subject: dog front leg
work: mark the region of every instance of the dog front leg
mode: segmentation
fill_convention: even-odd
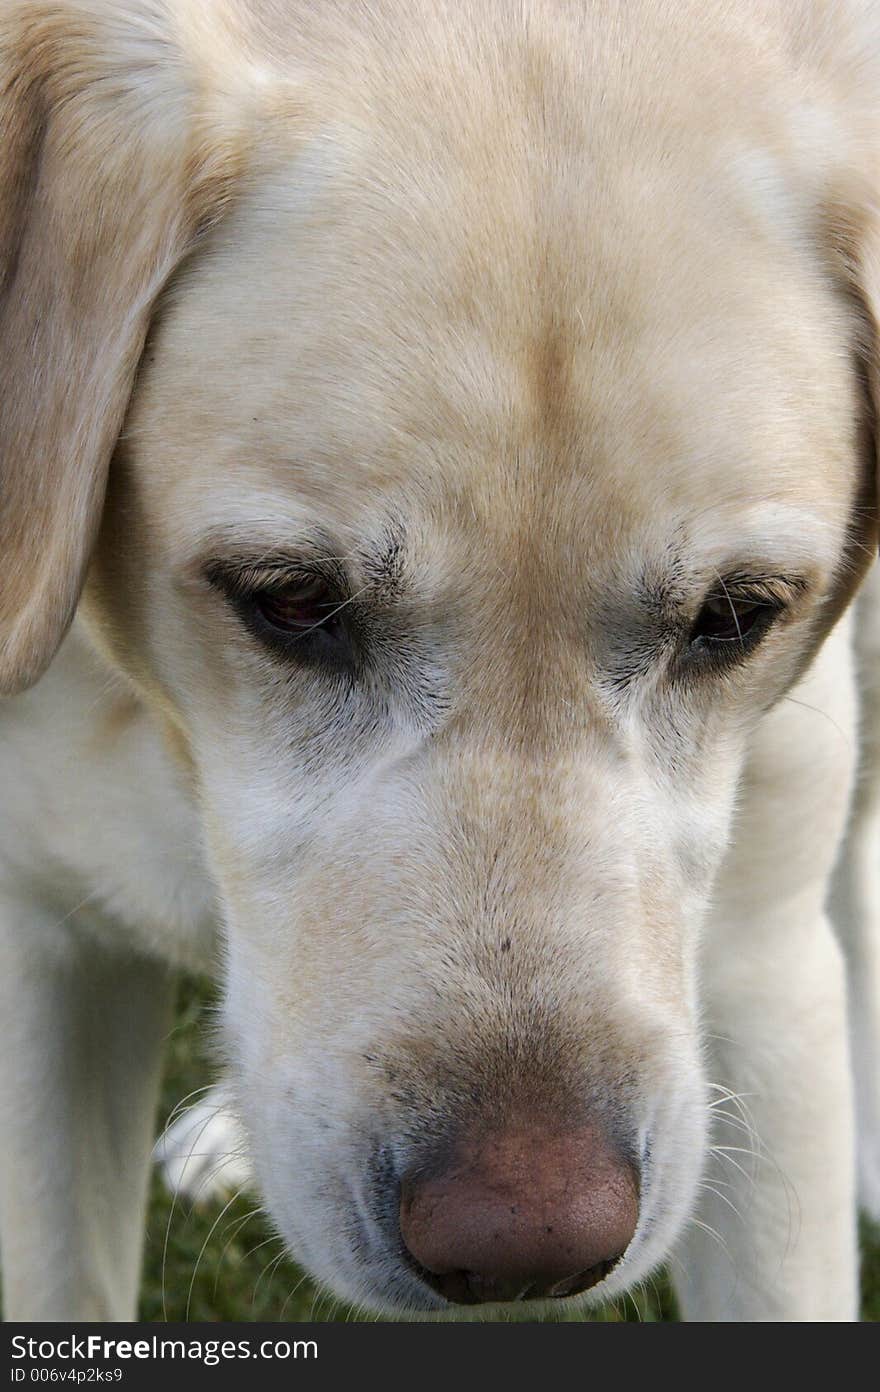
[[[3,1301],[7,1320],[129,1320],[136,1316],[144,1215],[163,1040],[169,1025],[173,983],[168,969],[154,962],[107,954],[65,923],[63,938],[52,917],[28,904],[0,901],[0,1013],[4,1022],[4,1044],[0,1066],[0,1249],[3,1261]]]
[[[676,1255],[673,1270],[684,1319],[702,1321],[845,1321],[857,1318],[857,1242],[855,1216],[853,1103],[847,1037],[845,975],[840,950],[828,923],[821,916],[804,925],[793,906],[794,920],[727,928],[728,944],[724,968],[716,968],[706,1003],[713,1144],[698,1207]]]

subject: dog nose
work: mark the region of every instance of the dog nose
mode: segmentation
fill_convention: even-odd
[[[603,1279],[622,1256],[636,1231],[639,1207],[637,1171],[600,1128],[589,1126],[550,1136],[522,1130],[484,1138],[476,1145],[461,1145],[443,1170],[416,1171],[402,1179],[400,1225],[405,1246],[427,1281],[449,1301],[466,1304],[568,1296],[584,1291]]]

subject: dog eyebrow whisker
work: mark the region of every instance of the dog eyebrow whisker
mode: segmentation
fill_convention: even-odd
[[[736,627],[739,643],[743,645],[743,635],[736,608],[734,604],[727,586],[722,576],[716,572],[716,576],[729,606]]]
[[[292,641],[299,641],[318,629],[325,623],[367,592],[372,586],[368,584],[349,596],[326,614],[319,622],[299,632],[294,636]]]

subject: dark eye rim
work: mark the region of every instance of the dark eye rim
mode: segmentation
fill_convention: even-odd
[[[772,577],[772,584],[765,580],[748,584],[720,579],[706,594],[688,632],[687,647],[690,654],[717,660],[736,661],[751,653],[788,609],[791,596],[780,591],[778,577]]]
[[[245,627],[260,643],[286,660],[296,660],[308,664],[318,663],[333,668],[350,668],[356,656],[357,640],[355,617],[350,608],[351,596],[346,585],[337,576],[326,574],[318,568],[293,572],[286,569],[257,583],[253,573],[223,566],[208,569],[207,577],[212,586],[219,591]],[[272,606],[286,596],[294,597],[299,589],[303,592],[307,602],[327,611],[313,623],[302,626],[281,623],[272,613]],[[327,599],[316,601],[316,597],[322,595]]]

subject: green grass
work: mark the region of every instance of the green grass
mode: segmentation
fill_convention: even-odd
[[[141,1316],[144,1320],[245,1321],[343,1321],[357,1317],[340,1302],[318,1290],[282,1252],[282,1246],[257,1209],[253,1194],[239,1197],[224,1210],[224,1200],[191,1209],[187,1204],[174,1204],[158,1179],[154,1177],[149,1215]],[[187,981],[181,990],[176,1027],[169,1042],[161,1112],[162,1123],[182,1098],[209,1080],[213,1073],[204,1055],[205,1022],[210,1018],[210,996],[196,984]],[[675,1319],[674,1301],[667,1282],[660,1277],[647,1291],[595,1313],[593,1318],[603,1321],[662,1321]],[[863,1319],[880,1322],[880,1232],[863,1232]]]

